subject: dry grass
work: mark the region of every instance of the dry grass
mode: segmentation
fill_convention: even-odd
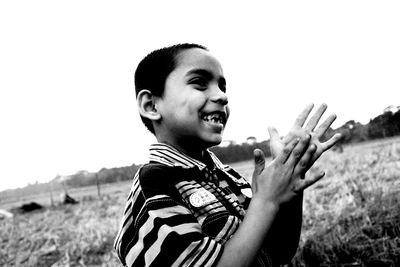
[[[299,250],[290,266],[400,266],[400,143],[398,139],[391,141],[380,142],[348,147],[341,153],[332,152],[321,158],[319,167],[327,172],[327,177],[305,191],[304,219],[303,230]],[[119,266],[119,262],[112,248],[114,238],[117,232],[129,187],[127,183],[112,185],[111,189],[103,189],[103,198],[99,200],[95,187],[69,192],[80,201],[79,205],[48,207],[43,211],[16,216],[11,220],[0,220],[0,266]],[[233,166],[246,177],[251,176],[253,162],[249,161]],[[49,198],[44,194],[43,199]]]
[[[306,191],[305,198],[303,231],[299,250],[291,266],[400,266],[400,144],[396,138],[393,142],[373,143],[346,148],[343,153],[332,152],[324,156],[319,163],[320,167],[328,172],[325,178]]]
[[[122,212],[124,199],[122,195],[113,197],[105,196],[100,200],[92,196],[84,197],[78,205],[52,208],[28,214],[15,216],[12,221],[4,220],[0,222],[1,235],[0,252],[0,266],[118,266],[119,262],[114,253],[112,247]]]

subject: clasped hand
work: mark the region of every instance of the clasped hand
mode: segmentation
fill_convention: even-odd
[[[326,104],[321,105],[305,126],[304,125],[314,105],[310,104],[300,113],[288,134],[281,139],[278,132],[274,127],[269,127],[270,143],[271,154],[273,160],[265,167],[265,157],[262,151],[258,149],[254,150],[255,158],[255,168],[253,174],[253,188],[254,194],[260,193],[270,200],[279,204],[286,202],[302,191],[322,178],[325,174],[323,171],[306,178],[305,174],[322,154],[338,142],[341,138],[341,134],[335,134],[325,142],[319,141],[336,119],[336,115],[332,114],[316,129],[315,129],[327,108]]]

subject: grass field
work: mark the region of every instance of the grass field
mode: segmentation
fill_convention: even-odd
[[[305,191],[303,228],[299,250],[290,266],[400,266],[400,138],[345,147],[342,153],[332,151],[322,157],[317,167],[326,171],[326,177]],[[117,231],[126,198],[130,188],[130,182],[101,186],[102,197],[98,198],[96,186],[68,191],[70,195],[79,201],[78,205],[62,206],[56,198],[56,205],[51,208],[49,193],[45,192],[32,198],[27,196],[23,199],[2,200],[0,207],[9,209],[29,200],[33,200],[47,207],[43,210],[27,214],[16,215],[11,219],[0,220],[0,266],[120,266],[112,247],[113,241]],[[251,177],[252,169],[252,161],[233,164],[234,168],[247,178]],[[57,196],[62,192],[58,192],[53,195]]]

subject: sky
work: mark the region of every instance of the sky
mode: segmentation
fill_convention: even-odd
[[[282,135],[287,132],[298,114],[309,102],[329,104],[327,114],[334,113],[339,117],[333,125],[333,129],[352,119],[364,123],[381,113],[386,106],[400,104],[400,1],[394,1],[186,1],[75,1],[0,1],[0,190],[24,186],[29,183],[45,182],[59,175],[69,175],[81,170],[97,171],[104,167],[109,168],[145,163],[149,144],[155,140],[142,124],[138,115],[134,90],[134,71],[140,60],[152,50],[177,43],[192,42],[205,45],[222,64],[226,78],[231,115],[223,139],[244,142],[248,136],[255,136],[259,141],[268,139],[267,126],[276,126]]]

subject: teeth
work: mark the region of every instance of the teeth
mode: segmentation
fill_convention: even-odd
[[[223,123],[223,120],[221,114],[217,113],[213,113],[213,114],[206,115],[203,119],[206,121],[211,121],[215,123]]]

